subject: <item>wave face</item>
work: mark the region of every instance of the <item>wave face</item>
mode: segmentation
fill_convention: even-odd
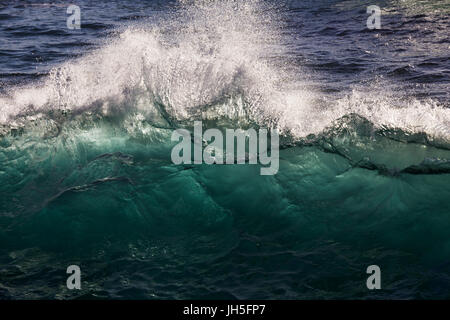
[[[0,123],[0,298],[240,298],[264,299],[365,298],[449,298],[450,229],[450,112],[448,96],[448,21],[447,9],[431,1],[405,7],[403,2],[386,1],[383,8],[383,29],[371,32],[365,29],[365,4],[345,1],[291,1],[284,3],[253,1],[189,1],[157,3],[147,7],[128,2],[132,12],[114,2],[108,3],[109,16],[86,21],[87,38],[103,35],[102,41],[94,40],[78,58],[45,52],[46,46],[66,49],[73,55],[79,34],[66,34],[68,40],[61,40],[58,26],[42,31],[43,55],[51,62],[29,78],[26,71],[12,78],[16,62],[5,63],[1,70]],[[171,161],[171,133],[178,128],[192,129],[194,121],[202,121],[205,129],[265,127],[279,130],[281,143],[279,172],[273,176],[260,176],[260,165],[174,165]],[[82,290],[75,292],[65,289],[67,265],[80,264],[83,276]],[[383,291],[371,291],[366,288],[366,267],[375,264],[381,267]],[[31,31],[17,23],[16,30],[0,29],[0,36],[12,32],[17,37],[31,37]],[[13,18],[17,5],[7,3],[0,11],[6,21]],[[21,51],[0,52],[12,62]],[[59,6],[49,5],[34,10],[60,10]],[[30,62],[22,68],[32,70],[35,66]],[[136,17],[138,11],[149,15]]]

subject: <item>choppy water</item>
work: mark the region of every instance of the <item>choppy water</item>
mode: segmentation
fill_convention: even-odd
[[[1,1],[0,11],[0,298],[251,298],[255,299],[368,298],[450,298],[450,74],[449,1],[290,1],[282,3],[265,1],[81,1],[81,30],[67,29],[66,1]],[[174,165],[170,160],[172,131],[177,128],[191,129],[195,120],[202,120],[205,128],[275,127],[281,134],[280,169],[275,176],[260,176],[259,165]],[[69,291],[66,287],[66,267],[74,263],[82,268],[82,291]],[[382,271],[382,290],[372,291],[366,288],[366,267],[375,263]],[[375,4],[382,8],[381,30],[368,30],[366,7]]]

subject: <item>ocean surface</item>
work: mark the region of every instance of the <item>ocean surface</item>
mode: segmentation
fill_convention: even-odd
[[[0,299],[450,299],[450,0],[429,0],[177,1],[2,1],[0,8]],[[204,128],[273,128],[280,133],[280,163],[277,175],[260,176],[260,165],[176,165],[171,162],[172,132],[180,128],[192,130],[194,121],[202,120]],[[78,265],[81,270],[81,291],[66,288],[68,265]],[[381,290],[368,290],[366,268],[375,264],[381,269]],[[369,29],[366,23],[370,4],[381,7],[381,29]],[[81,29],[67,28],[69,3],[81,7]]]

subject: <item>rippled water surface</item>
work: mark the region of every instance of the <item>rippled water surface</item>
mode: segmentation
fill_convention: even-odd
[[[66,24],[68,3],[64,1],[1,1],[0,5],[0,299],[80,298],[206,299],[377,299],[450,299],[450,17],[449,0],[361,1],[316,0],[294,1],[76,1],[81,10],[81,30],[70,30]],[[172,132],[180,127],[192,131],[194,122],[201,120],[204,128],[273,128],[280,133],[280,163],[277,175],[261,176],[259,165],[174,165],[171,160]],[[66,267],[75,264],[81,266],[82,290],[66,289]],[[382,275],[382,290],[367,290],[367,266],[379,265]],[[381,7],[381,29],[370,30],[366,25],[368,5]]]

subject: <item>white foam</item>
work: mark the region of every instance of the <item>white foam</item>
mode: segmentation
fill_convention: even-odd
[[[381,86],[354,89],[352,93],[342,98],[323,97],[304,82],[305,72],[299,69],[289,72],[273,65],[268,56],[284,56],[282,42],[273,14],[262,9],[259,1],[224,1],[220,2],[198,1],[183,7],[170,19],[148,26],[142,25],[128,28],[99,49],[79,59],[69,61],[51,71],[50,76],[39,84],[13,89],[8,97],[0,97],[0,122],[6,123],[21,113],[59,109],[81,110],[100,102],[106,114],[111,103],[120,108],[129,108],[131,103],[145,114],[149,112],[155,102],[162,104],[173,119],[180,122],[194,119],[205,106],[219,104],[225,114],[236,111],[222,99],[240,95],[245,101],[247,111],[254,120],[263,125],[277,127],[281,133],[288,131],[298,137],[319,133],[337,119],[349,113],[356,113],[366,118],[379,127],[399,128],[411,132],[425,132],[433,136],[449,140],[450,110],[440,107],[434,100],[422,101],[410,99]]]

